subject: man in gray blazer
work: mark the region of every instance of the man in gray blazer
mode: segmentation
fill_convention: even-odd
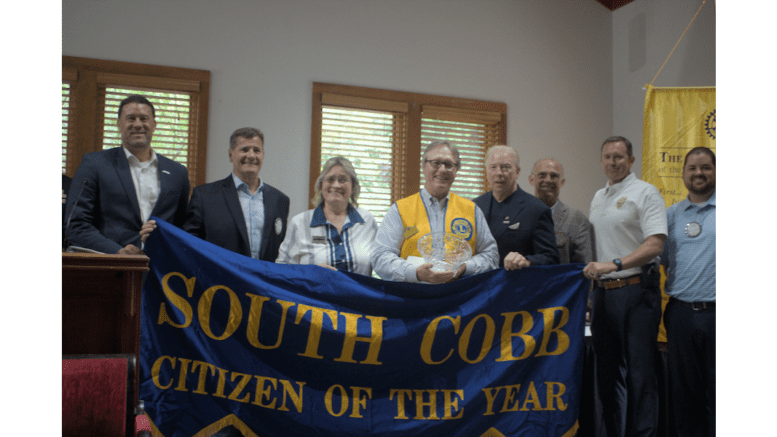
[[[66,217],[66,237],[70,245],[82,247],[104,253],[141,254],[142,243],[155,226],[155,222],[148,218],[155,216],[180,227],[185,217],[190,187],[187,171],[182,165],[155,153],[151,146],[155,126],[155,111],[151,102],[141,95],[132,95],[123,100],[119,105],[117,126],[121,135],[121,147],[85,154],[72,182],[67,198]]]
[[[553,217],[557,247],[559,252],[560,264],[575,263],[581,263],[588,264],[594,260],[593,237],[593,229],[587,217],[580,211],[565,204],[559,200],[560,189],[565,183],[563,168],[559,162],[550,158],[538,160],[534,166],[533,171],[529,176],[529,183],[535,187],[535,196],[551,208]]]
[[[229,159],[233,164],[233,172],[222,180],[196,187],[193,191],[183,229],[196,236],[226,249],[257,259],[274,262],[278,255],[279,248],[285,237],[289,207],[289,198],[280,191],[261,180],[259,175],[264,159],[264,135],[260,130],[248,127],[236,130],[230,137]]]

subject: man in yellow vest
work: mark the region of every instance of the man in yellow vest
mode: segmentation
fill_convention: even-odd
[[[498,267],[498,250],[482,212],[473,202],[449,192],[461,163],[457,148],[449,142],[437,140],[429,144],[423,155],[424,188],[418,193],[398,201],[389,209],[380,226],[372,249],[371,260],[373,270],[385,280],[409,282],[444,283],[463,276],[481,273]],[[408,260],[409,256],[421,256],[417,248],[418,239],[430,232],[443,232],[455,234],[467,241],[472,249],[473,256],[455,271],[441,272],[433,271],[431,263],[419,265]]]

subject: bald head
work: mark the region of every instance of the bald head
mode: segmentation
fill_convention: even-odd
[[[535,196],[551,207],[559,200],[560,189],[565,183],[563,167],[559,162],[551,158],[545,158],[536,162],[529,177],[529,183],[535,187]]]

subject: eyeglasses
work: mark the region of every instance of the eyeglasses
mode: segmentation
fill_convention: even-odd
[[[457,167],[456,163],[452,162],[445,161],[431,160],[426,160],[427,163],[430,163],[433,168],[438,169],[441,167],[439,166],[444,166],[446,170],[451,170]]]
[[[348,177],[344,176],[340,176],[336,177],[334,176],[330,176],[323,179],[330,184],[334,184],[335,181],[339,182],[342,185],[346,184],[351,182],[351,181]]]

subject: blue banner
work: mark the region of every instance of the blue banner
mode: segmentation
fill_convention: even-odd
[[[580,264],[526,268],[509,272],[502,269],[440,285],[394,283],[310,265],[281,265],[250,259],[194,237],[157,218],[158,225],[143,249],[152,260],[143,290],[140,362],[140,390],[155,436],[208,436],[231,424],[246,436],[572,436],[576,430],[582,378],[587,287]]]

